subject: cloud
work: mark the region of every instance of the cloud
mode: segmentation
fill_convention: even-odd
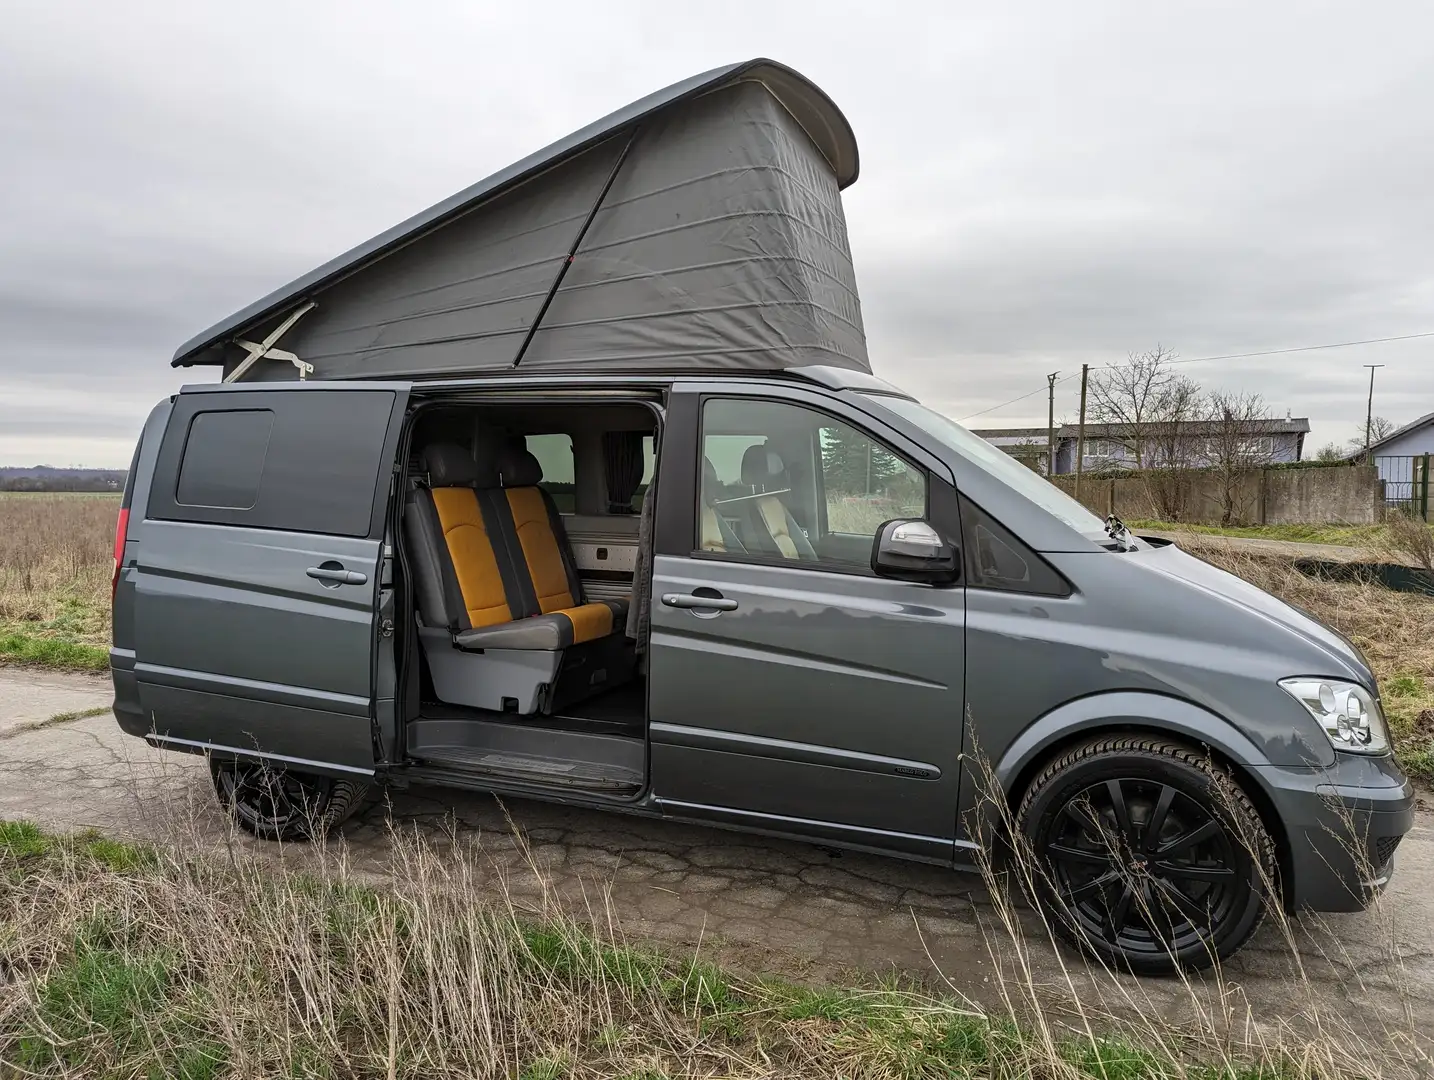
[[[763,51],[811,75],[845,109],[862,145],[862,177],[845,197],[874,366],[951,415],[978,413],[1043,385],[1046,371],[1070,372],[1161,343],[1187,358],[1434,330],[1434,213],[1426,189],[1433,166],[1434,13],[1414,2],[1342,9],[1297,3],[906,5],[733,3],[719,8],[646,3],[492,8],[438,0],[418,6],[324,0],[298,6],[267,0],[227,8],[163,0],[137,7],[59,0],[10,13],[0,50],[0,135],[0,385],[8,416],[0,424],[0,456],[122,465],[149,405],[185,381],[212,377],[167,367],[179,342],[262,294],[501,166],[650,90],[715,65]],[[1207,384],[1251,389],[1315,423],[1311,443],[1345,438],[1362,418],[1368,362],[1382,363],[1376,409],[1401,422],[1434,408],[1434,340],[1187,366]],[[1043,394],[981,416],[982,425],[1039,423],[1046,413]],[[1063,382],[1057,412],[1071,414],[1075,382]]]

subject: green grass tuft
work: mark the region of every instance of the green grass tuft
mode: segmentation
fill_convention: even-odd
[[[0,853],[18,859],[36,857],[46,854],[51,848],[51,839],[32,823],[25,821],[0,821]]]
[[[109,654],[106,648],[88,644],[16,631],[0,634],[0,658],[28,664],[67,670],[106,670],[109,666]]]

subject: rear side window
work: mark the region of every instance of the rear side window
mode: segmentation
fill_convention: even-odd
[[[176,502],[183,506],[216,507],[249,510],[255,505],[273,426],[273,413],[269,410],[236,410],[197,413],[191,422],[177,486]]]
[[[529,435],[525,437],[526,447],[538,461],[542,470],[542,479],[539,486],[550,494],[558,510],[563,513],[575,513],[575,461],[571,437],[564,433]]]
[[[380,477],[388,478],[391,464],[383,460],[395,394],[390,390],[345,390],[190,393],[176,401],[158,456],[148,516],[155,519],[352,536],[369,536],[377,507]]]

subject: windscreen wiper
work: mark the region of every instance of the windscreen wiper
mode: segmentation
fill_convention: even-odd
[[[1104,526],[1106,534],[1126,551],[1132,550],[1134,543],[1134,537],[1124,523],[1115,514],[1109,514],[1105,520]]]

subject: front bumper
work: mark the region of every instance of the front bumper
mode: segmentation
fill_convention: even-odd
[[[1283,825],[1289,843],[1284,864],[1286,900],[1294,910],[1357,911],[1367,907],[1389,882],[1399,841],[1413,827],[1415,799],[1412,785],[1390,755],[1375,757],[1338,753],[1334,764],[1326,768],[1300,769],[1269,767],[1258,770]]]

